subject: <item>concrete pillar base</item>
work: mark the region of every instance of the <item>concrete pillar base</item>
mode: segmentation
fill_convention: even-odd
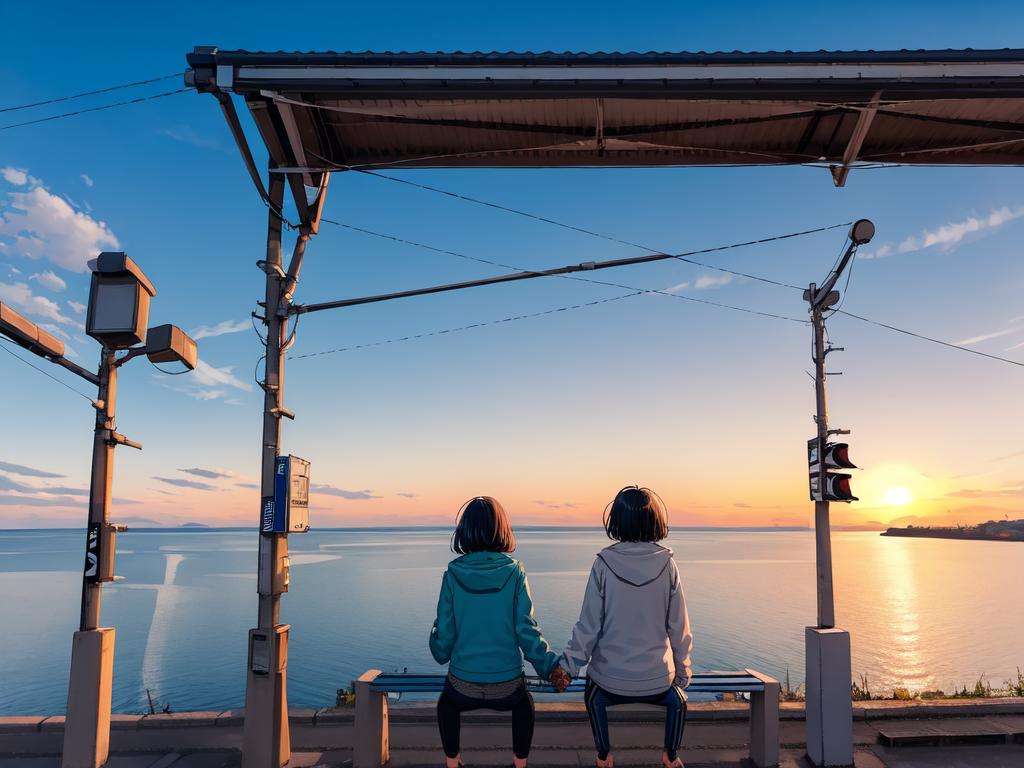
[[[109,751],[109,738],[115,639],[115,628],[98,628],[75,632],[73,639],[68,700],[61,763],[62,768],[99,768],[107,762]]]
[[[808,626],[805,631],[806,697],[806,736],[808,760],[815,766],[828,767],[853,766],[853,756],[850,637],[848,632],[834,628],[826,629]]]
[[[249,663],[246,693],[242,751],[242,768],[280,768],[288,764],[291,756],[286,684],[289,625],[278,625],[271,629],[251,629],[249,639]]]

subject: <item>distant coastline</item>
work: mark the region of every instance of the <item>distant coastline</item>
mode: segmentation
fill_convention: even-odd
[[[1014,520],[1012,521],[991,521],[973,526],[931,527],[927,526],[910,526],[903,528],[891,527],[881,533],[882,536],[935,538],[952,539],[998,541],[1024,541],[1024,520]]]

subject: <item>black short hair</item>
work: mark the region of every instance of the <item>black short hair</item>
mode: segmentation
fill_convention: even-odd
[[[667,537],[668,533],[667,515],[664,503],[658,495],[649,489],[636,486],[627,486],[619,491],[605,512],[604,525],[607,536],[612,539],[625,542],[657,542]]]
[[[495,498],[484,496],[477,496],[465,503],[459,513],[455,530],[452,537],[451,548],[454,553],[461,554],[484,551],[509,553],[516,549],[517,543],[509,518],[501,504]]]

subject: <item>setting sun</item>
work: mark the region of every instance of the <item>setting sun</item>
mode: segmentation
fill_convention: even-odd
[[[905,487],[890,487],[883,493],[882,501],[885,505],[894,506],[905,506],[913,501],[913,496],[909,489]]]

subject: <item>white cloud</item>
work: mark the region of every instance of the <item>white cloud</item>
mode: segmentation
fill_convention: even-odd
[[[89,175],[82,173],[80,177],[85,185],[89,187],[94,187],[94,181]]]
[[[1024,326],[1020,325],[1020,321],[1024,320],[1024,317],[1012,318],[1008,327],[996,331],[985,333],[970,337],[954,342],[956,344],[962,346],[969,346],[993,339],[1021,332],[1024,332]],[[1024,345],[1024,343],[1008,348],[1014,349]]]
[[[704,290],[723,286],[731,283],[733,279],[733,275],[725,273],[719,274],[707,274],[699,276],[694,283],[694,288],[698,290]]]
[[[57,265],[75,272],[87,272],[87,262],[103,250],[119,248],[119,241],[105,223],[75,209],[65,200],[40,186],[36,186],[25,192],[9,192],[7,209],[0,212],[0,236],[6,236],[21,255],[34,259],[46,258]]]
[[[35,295],[28,284],[24,282],[11,284],[0,283],[0,300],[11,305],[26,314],[64,324],[76,325],[71,319],[62,313],[58,304],[47,297]]]
[[[998,209],[994,209],[986,216],[972,216],[960,221],[946,223],[932,230],[925,230],[916,236],[908,236],[896,245],[885,243],[872,252],[860,252],[860,258],[871,259],[883,258],[896,254],[912,253],[935,247],[944,252],[950,251],[970,236],[983,236],[1024,215],[1024,205],[1013,209],[1005,205]]]
[[[201,135],[190,126],[186,125],[176,125],[160,130],[160,134],[179,142],[191,145],[199,148],[221,150],[220,144],[216,140],[206,136]]]
[[[195,370],[181,376],[169,377],[159,374],[153,375],[162,385],[202,401],[222,400],[227,404],[238,405],[242,402],[231,396],[231,390],[249,392],[253,390],[253,385],[234,376],[232,366],[215,367],[200,359],[197,363]]]
[[[250,327],[250,323],[244,320],[236,321],[226,320],[211,326],[204,325],[196,328],[190,335],[197,341],[202,339],[240,332],[246,330]]]
[[[66,303],[75,313],[79,314],[83,314],[86,309],[86,305],[82,303],[72,300],[68,300]]]
[[[35,280],[41,285],[55,291],[63,291],[67,286],[66,282],[50,269],[45,271],[31,275],[28,280]]]
[[[13,185],[20,186],[27,184],[29,178],[26,171],[8,166],[0,169],[0,175],[9,183]]]

